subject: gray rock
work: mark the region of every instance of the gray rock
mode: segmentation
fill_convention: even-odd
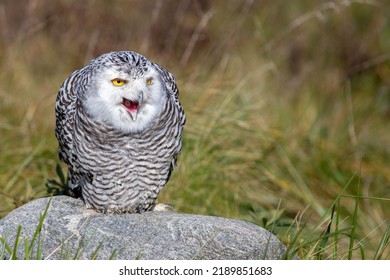
[[[285,248],[273,234],[262,228],[248,222],[217,217],[185,214],[173,212],[148,212],[141,214],[105,215],[85,208],[84,203],[80,200],[65,196],[57,196],[52,198],[50,206],[43,223],[40,237],[36,239],[32,258],[37,257],[37,252],[41,251],[43,259],[63,259],[70,258],[91,259],[94,255],[98,259],[108,259],[112,256],[116,259],[278,259],[284,254]],[[49,202],[49,198],[43,198],[32,201],[10,213],[0,221],[0,235],[13,249],[18,226],[22,225],[21,237],[31,241],[38,224],[40,215],[45,209]],[[25,244],[21,242],[17,252],[17,258],[24,258]],[[9,254],[4,249],[4,244],[0,244],[0,257],[9,258]],[[38,239],[41,239],[41,250],[38,249]]]

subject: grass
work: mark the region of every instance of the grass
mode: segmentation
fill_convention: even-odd
[[[172,203],[179,212],[221,216],[247,220],[272,230],[289,248],[290,257],[297,253],[301,259],[389,259],[390,175],[390,132],[389,128],[390,104],[390,26],[388,17],[390,6],[386,1],[296,1],[292,4],[281,1],[262,2],[250,1],[181,1],[177,4],[172,2],[131,2],[138,9],[122,9],[130,5],[125,0],[111,6],[108,1],[63,2],[34,1],[22,8],[18,14],[6,13],[12,9],[12,1],[3,1],[0,5],[1,20],[0,35],[0,217],[30,200],[49,194],[45,183],[58,175],[57,143],[54,134],[54,104],[57,90],[66,77],[93,57],[106,51],[128,49],[138,51],[167,68],[176,76],[187,118],[182,152],[172,178],[159,197],[159,202]],[[144,22],[145,14],[151,19]],[[166,13],[174,15],[168,19]]]
[[[45,209],[40,215],[38,224],[34,233],[30,240],[26,238],[21,237],[22,225],[19,225],[18,228],[13,246],[11,247],[8,242],[7,237],[0,236],[0,244],[1,250],[0,259],[4,259],[6,251],[12,260],[17,260],[18,258],[17,253],[22,241],[24,244],[24,260],[34,259],[38,259],[36,260],[42,259],[42,249],[43,243],[42,245],[43,240],[41,237],[41,232],[44,220],[47,214],[50,205],[51,199]]]

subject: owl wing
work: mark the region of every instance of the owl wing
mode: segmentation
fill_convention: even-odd
[[[179,91],[176,83],[176,79],[174,77],[171,73],[161,66],[155,63],[153,63],[153,64],[156,68],[160,74],[163,79],[171,97],[174,98],[175,103],[179,111],[180,120],[181,126],[184,126],[186,119],[183,108],[182,107],[179,101]]]
[[[179,93],[178,88],[176,84],[176,80],[172,74],[164,68],[161,66],[155,63],[152,64],[156,67],[156,68],[163,79],[170,94],[177,100],[178,100]]]
[[[60,88],[57,96],[55,108],[56,121],[56,125],[55,134],[58,140],[59,144],[59,156],[62,161],[69,165],[72,165],[72,161],[73,133],[77,100],[77,96],[78,80],[80,75],[79,71],[75,71],[66,79]]]
[[[182,129],[185,124],[186,120],[186,117],[183,109],[180,103],[179,98],[179,91],[176,83],[176,79],[174,77],[171,73],[161,66],[155,63],[153,63],[163,79],[168,90],[170,94],[171,98],[173,98],[175,105],[178,110],[178,114],[179,118],[178,122],[180,123],[180,129]],[[167,180],[168,181],[174,168],[175,168],[178,155],[179,155],[181,148],[181,133],[178,134],[180,138],[178,142],[180,147],[177,152],[177,153],[174,154],[168,173]]]

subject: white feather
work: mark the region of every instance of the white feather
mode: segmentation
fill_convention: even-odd
[[[92,81],[92,85],[86,95],[87,97],[83,104],[89,114],[99,121],[110,125],[116,129],[126,133],[137,133],[142,131],[147,128],[154,119],[161,111],[164,107],[168,94],[165,86],[158,73],[154,68],[150,68],[143,76],[135,79],[127,74],[108,69],[103,71],[94,77]],[[141,102],[135,119],[122,104],[123,98],[130,100],[138,100]],[[112,80],[118,78],[128,81],[126,84],[120,87],[113,85]],[[153,82],[149,86],[147,83],[147,78],[152,78]]]

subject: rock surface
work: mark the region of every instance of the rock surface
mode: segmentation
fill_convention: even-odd
[[[112,257],[116,259],[279,259],[283,254],[285,248],[273,234],[262,228],[248,222],[217,217],[185,214],[173,212],[147,212],[142,214],[106,215],[85,208],[84,203],[80,200],[65,196],[57,196],[52,198],[48,211],[43,223],[40,237],[42,241],[42,259],[62,259],[71,258],[90,259],[94,256],[98,259],[108,259]],[[18,226],[22,225],[21,237],[31,241],[38,224],[40,215],[45,209],[51,198],[40,198],[14,210],[0,221],[0,234],[13,249]],[[17,255],[19,259],[24,259],[24,242],[20,242]],[[9,258],[9,255],[5,249],[2,257]],[[0,242],[0,257],[4,246]],[[34,248],[36,256],[37,248],[37,238]]]

